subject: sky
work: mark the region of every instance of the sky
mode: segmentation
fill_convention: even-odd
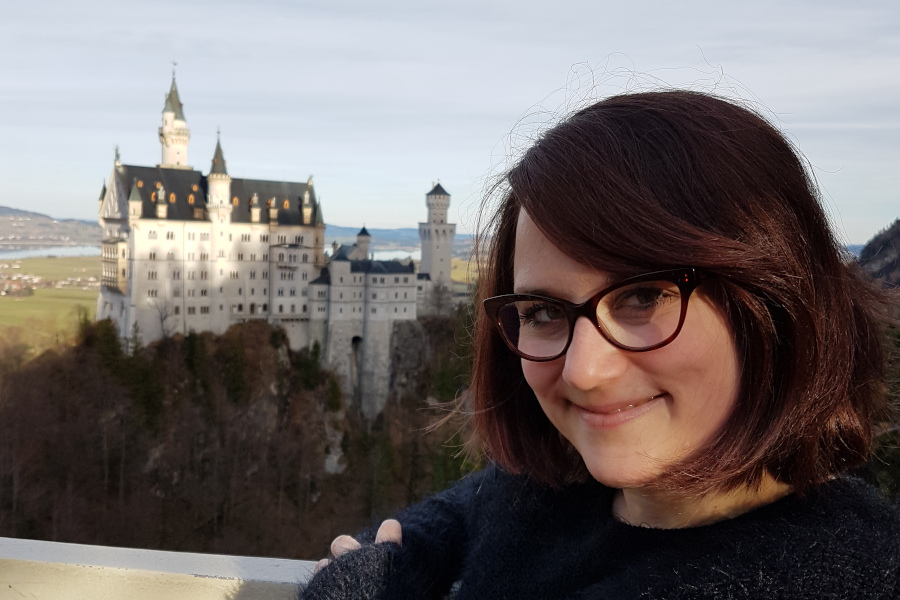
[[[810,161],[834,225],[844,243],[862,244],[900,215],[900,9],[894,0],[851,3],[820,0],[733,2],[710,1],[648,2],[492,0],[278,1],[33,0],[0,5],[0,204],[62,218],[96,219],[98,192],[111,173],[117,144],[124,164],[156,165],[161,156],[157,130],[174,68],[191,138],[188,157],[192,166],[208,173],[218,130],[231,176],[304,182],[312,173],[327,223],[344,226],[413,227],[426,216],[425,195],[437,180],[452,194],[450,215],[464,232],[473,231],[483,189],[544,127],[572,109],[611,94],[670,86],[708,91],[750,103],[785,132]]]

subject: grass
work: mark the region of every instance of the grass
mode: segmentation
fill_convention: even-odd
[[[73,339],[78,327],[78,311],[80,306],[87,311],[87,316],[92,320],[95,314],[98,293],[97,289],[84,290],[79,287],[37,288],[32,296],[0,296],[0,347],[5,343],[24,343],[31,347],[33,354]],[[46,281],[63,281],[70,277],[75,278],[99,277],[101,272],[100,257],[59,257],[57,258],[0,259],[0,272],[7,274],[39,276]]]
[[[477,269],[475,263],[464,259],[452,258],[451,261],[451,280],[453,281],[469,283],[474,283],[477,279]]]
[[[0,258],[0,272],[7,274],[25,274],[36,275],[46,279],[57,281],[64,280],[69,277],[79,277],[84,278],[93,276],[99,278],[101,274],[101,260],[99,256],[91,257],[50,257],[19,259],[8,259]],[[15,270],[12,265],[20,265]]]

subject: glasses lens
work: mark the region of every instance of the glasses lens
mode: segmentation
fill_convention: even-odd
[[[504,337],[522,355],[535,358],[548,358],[560,354],[567,344],[569,335],[569,321],[561,305],[543,300],[525,300],[508,303],[502,306],[498,312],[499,320]]]
[[[681,292],[676,284],[670,281],[642,281],[619,288],[603,296],[597,307],[597,321],[609,337],[624,346],[634,349],[642,349],[654,346],[670,338],[677,330],[680,322],[682,306]]]

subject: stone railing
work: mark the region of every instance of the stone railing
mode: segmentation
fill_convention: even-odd
[[[28,598],[42,600],[120,599],[137,600],[296,600],[301,585],[310,578],[314,562],[305,561],[156,551],[0,538],[0,600]]]

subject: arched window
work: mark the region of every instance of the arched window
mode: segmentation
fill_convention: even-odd
[[[188,203],[191,205],[193,205],[195,201],[195,197],[194,194],[189,194],[188,199]]]
[[[170,193],[169,198],[169,203],[175,203],[176,201],[176,197],[175,193]]]
[[[285,209],[289,209],[289,200],[285,199],[283,204],[283,208]]]
[[[237,196],[235,196],[232,201],[232,203],[234,206],[238,206],[239,202],[239,200]]]

